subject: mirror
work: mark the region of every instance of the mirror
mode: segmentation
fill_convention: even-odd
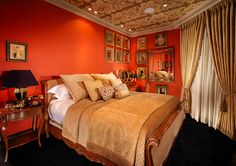
[[[150,51],[149,58],[149,81],[164,82],[173,82],[174,80],[174,48],[168,48],[166,49],[156,50]]]
[[[127,84],[128,85],[134,85],[136,81],[136,76],[134,71],[130,71],[122,70],[124,71],[120,71],[118,75],[118,79],[119,77],[122,81],[122,82]]]

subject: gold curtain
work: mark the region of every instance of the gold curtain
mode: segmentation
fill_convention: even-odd
[[[182,25],[181,26],[181,69],[183,85],[182,91],[182,95],[181,100],[182,100],[183,108],[186,112],[190,112],[191,106],[191,94],[190,87],[193,81],[194,75],[195,75],[201,51],[202,41],[204,32],[205,24],[205,17],[203,13],[202,14]]]
[[[235,95],[236,89],[236,58],[235,33],[236,29],[235,18],[236,13],[235,12],[235,0],[224,0],[205,12],[206,16],[206,23],[207,33],[209,37],[209,41],[211,50],[212,50],[212,54],[213,64],[221,87],[224,95],[222,100],[219,124],[218,128],[225,134],[230,138],[234,138],[235,134],[236,118],[236,93]]]

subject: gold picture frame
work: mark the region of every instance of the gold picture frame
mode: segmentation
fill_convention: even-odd
[[[6,60],[9,61],[20,61],[27,62],[28,54],[28,45],[27,43],[12,41],[6,41]]]
[[[121,63],[123,58],[121,57],[123,57],[122,54],[122,50],[116,49],[115,52],[115,60],[113,61],[118,62],[120,62]]]
[[[136,52],[136,64],[141,65],[142,64],[146,64],[147,62],[147,52],[146,51],[142,51],[140,52]]]
[[[155,47],[158,48],[166,47],[167,45],[167,34],[165,33],[160,33],[155,35],[155,39],[154,44],[155,42]]]
[[[168,92],[167,89],[168,91],[167,85],[156,85],[156,93],[161,94],[168,94]]]
[[[140,79],[146,79],[147,77],[147,67],[137,67],[137,78]]]
[[[122,62],[128,64],[130,63],[130,52],[126,50],[123,50],[123,53]]]
[[[105,60],[108,62],[114,62],[114,48],[110,47],[105,47]]]
[[[105,44],[109,45],[114,46],[115,38],[115,33],[109,30],[105,30]]]
[[[123,46],[123,36],[119,34],[116,34],[116,42],[115,46],[119,48],[122,48]]]
[[[137,50],[143,50],[147,49],[147,37],[140,37],[142,38],[137,38]]]
[[[126,37],[123,37],[123,49],[130,50],[130,39]]]

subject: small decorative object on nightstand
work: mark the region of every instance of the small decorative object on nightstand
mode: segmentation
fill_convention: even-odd
[[[21,108],[16,109],[14,108],[0,108],[0,120],[1,132],[1,136],[5,145],[5,149],[6,153],[5,154],[5,158],[4,162],[7,162],[8,158],[8,150],[25,144],[37,139],[38,139],[38,143],[41,148],[41,143],[40,138],[41,132],[43,125],[43,116],[42,109],[44,109],[43,105],[39,106],[32,107],[32,106]],[[8,135],[7,131],[10,122],[18,121],[22,121],[25,119],[29,119],[27,118],[32,118],[32,128],[12,135]],[[37,129],[37,124],[39,124],[38,128]]]

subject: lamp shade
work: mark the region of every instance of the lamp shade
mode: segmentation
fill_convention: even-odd
[[[11,70],[7,75],[3,82],[3,87],[7,87],[9,88],[13,87],[18,88],[25,88],[25,87],[38,85],[38,83],[34,76],[30,70]]]

